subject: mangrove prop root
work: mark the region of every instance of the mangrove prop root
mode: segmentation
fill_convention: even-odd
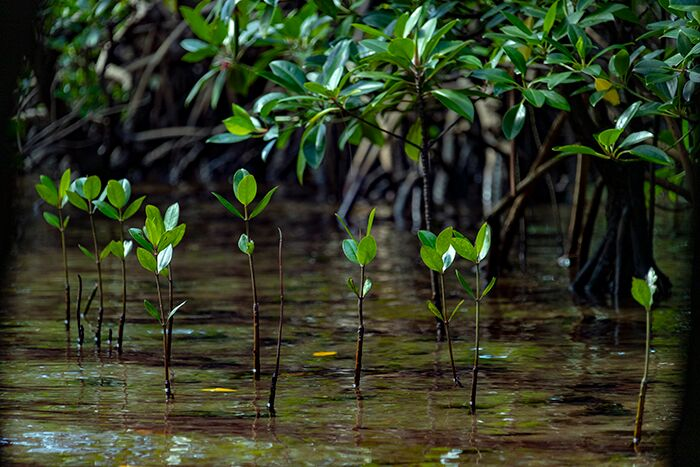
[[[275,401],[277,382],[279,374],[281,350],[282,335],[284,312],[284,288],[283,265],[283,258],[282,254],[283,246],[283,238],[281,229],[278,228],[279,237],[278,260],[279,273],[280,295],[280,299],[279,318],[277,338],[276,359],[275,368],[271,380],[269,400],[267,405],[270,412],[273,416],[275,413]]]

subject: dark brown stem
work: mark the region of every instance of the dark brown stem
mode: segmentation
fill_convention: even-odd
[[[353,387],[359,390],[360,384],[362,361],[362,355],[364,335],[363,305],[364,297],[365,267],[361,265],[360,270],[360,280],[358,298],[358,321],[357,338],[355,362],[354,381]]]
[[[172,261],[168,268],[168,290],[169,304],[168,315],[173,310],[174,306],[174,287],[173,274]],[[174,315],[168,320],[167,333],[167,357],[168,367],[171,368],[172,354],[172,337],[174,321]]]
[[[283,265],[283,257],[282,253],[283,249],[283,240],[281,228],[278,228],[279,237],[278,260],[279,273],[280,295],[280,299],[279,318],[277,338],[276,359],[275,368],[272,376],[268,404],[269,411],[273,416],[275,413],[275,401],[277,382],[279,374],[283,325],[284,313],[284,288]]]
[[[101,265],[100,253],[98,245],[93,213],[93,206],[92,201],[88,200],[89,217],[93,242],[94,253],[98,279],[99,300],[99,304],[97,325],[95,333],[95,343],[98,348],[101,346],[101,332],[104,310],[104,300]]]
[[[260,380],[260,349],[259,326],[259,305],[257,293],[256,281],[253,257],[252,253],[248,253],[248,258],[252,292],[253,298],[253,348],[254,370],[254,380]],[[249,242],[251,241],[249,231],[249,224],[247,206],[244,205],[244,212],[245,232]]]
[[[81,311],[82,289],[82,278],[80,274],[78,274],[78,288],[76,310],[76,322],[78,333],[78,345],[81,346],[83,345],[84,334],[84,330],[81,321]]]
[[[459,387],[463,387],[457,375],[457,373],[453,355],[452,343],[449,330],[449,319],[446,310],[442,309],[440,312],[443,318],[445,332],[448,344],[449,354],[453,378],[455,385]],[[440,293],[442,304],[446,303],[445,298],[444,273],[439,274]]]
[[[69,279],[67,254],[65,236],[65,230],[63,226],[64,222],[62,207],[58,207],[58,213],[60,229],[59,228],[63,262],[65,278],[64,281],[65,305],[65,327],[67,331],[70,329],[70,316],[71,312],[70,307],[71,304]]]
[[[651,331],[651,312],[648,307],[646,310],[646,334],[645,357],[644,370],[643,377],[641,381],[635,420],[635,425],[633,439],[633,444],[636,450],[638,450],[642,435],[642,430],[644,407],[648,383],[649,355],[650,351]]]
[[[123,338],[125,325],[126,315],[127,288],[126,281],[126,261],[124,256],[121,259],[122,287],[122,311],[119,322],[117,345],[118,354],[121,355],[123,350]],[[124,243],[123,226],[123,221],[120,221],[120,240],[123,246]],[[121,208],[118,212],[121,218]]]
[[[167,323],[167,316],[164,310],[162,293],[160,285],[159,275],[154,273],[157,289],[160,315],[161,317],[161,323],[163,338],[163,354],[164,366],[165,388],[166,398],[169,399],[173,396],[170,379],[169,362],[167,356],[168,342],[166,325]]]
[[[476,410],[476,396],[479,365],[479,353],[480,337],[479,328],[481,292],[480,291],[480,266],[477,262],[476,267],[475,294],[475,337],[474,360],[472,374],[471,395],[469,405],[471,415],[475,414]]]
[[[97,293],[98,288],[98,284],[96,283],[95,283],[87,300],[85,308],[82,314],[82,317],[85,318],[91,307],[91,305]]]

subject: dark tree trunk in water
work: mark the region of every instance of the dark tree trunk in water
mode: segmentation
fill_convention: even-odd
[[[630,296],[630,292],[632,277],[645,277],[650,267],[654,267],[658,277],[657,300],[670,294],[671,285],[668,277],[659,270],[653,258],[652,243],[649,232],[644,192],[644,175],[645,163],[625,163],[596,159],[594,164],[601,175],[607,191],[606,218],[607,227],[604,235],[595,249],[581,268],[571,285],[571,290],[580,297],[598,303],[604,303],[607,295],[612,296],[612,303],[616,305]]]

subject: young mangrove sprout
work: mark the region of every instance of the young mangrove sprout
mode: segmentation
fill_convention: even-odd
[[[217,193],[211,192],[230,213],[244,221],[245,231],[238,240],[238,246],[241,251],[248,256],[248,260],[253,300],[253,345],[254,375],[255,380],[260,380],[260,349],[259,326],[259,308],[253,256],[254,242],[250,235],[249,222],[264,210],[278,187],[272,188],[255,207],[252,211],[248,211],[257,194],[257,184],[254,176],[244,169],[239,169],[233,176],[233,188],[234,196],[243,207],[243,214],[225,198]]]
[[[636,451],[641,441],[644,409],[646,395],[648,384],[648,375],[652,327],[651,318],[651,308],[653,304],[653,297],[657,287],[656,283],[657,279],[657,275],[653,268],[650,268],[645,279],[633,278],[631,293],[634,299],[645,308],[646,314],[646,325],[645,356],[643,376],[641,381],[636,414],[633,438],[633,445]]]
[[[174,235],[172,244],[173,248],[177,247],[184,236],[186,228],[186,224],[178,224],[179,220],[179,203],[174,203],[167,208],[163,220],[166,232],[174,232],[168,235]],[[174,282],[173,267],[172,262],[169,267],[167,276],[168,282],[168,309],[173,309],[174,305]],[[168,340],[167,359],[168,367],[171,368],[170,363],[172,359],[172,337],[174,321],[174,316],[168,321]]]
[[[132,240],[124,240],[124,222],[136,214],[146,196],[138,198],[128,205],[131,195],[131,186],[129,180],[124,179],[120,180],[109,180],[106,189],[106,200],[96,200],[94,203],[105,216],[119,223],[119,240],[110,242],[108,246],[110,252],[121,261],[122,288],[122,309],[119,321],[117,344],[118,353],[121,354],[123,349],[123,339],[126,316],[127,286],[126,277],[126,259],[132,248]]]
[[[279,320],[277,337],[276,358],[275,368],[272,376],[268,404],[268,408],[271,414],[275,415],[275,401],[277,382],[279,374],[281,350],[284,309],[284,288],[283,265],[283,258],[282,254],[283,248],[283,241],[282,230],[278,227],[279,238],[278,255],[279,280],[280,292]]]
[[[360,269],[360,288],[356,285],[352,277],[348,277],[347,284],[350,289],[357,296],[358,324],[354,379],[354,388],[359,389],[360,383],[364,334],[363,304],[364,300],[369,293],[372,287],[372,281],[366,277],[366,266],[372,262],[376,256],[377,248],[376,242],[374,238],[371,234],[372,227],[375,215],[375,209],[372,209],[369,215],[365,235],[360,231],[357,240],[353,235],[345,222],[340,215],[335,214],[339,221],[345,229],[350,238],[346,239],[342,241],[342,249],[346,257],[351,263],[359,265]]]
[[[464,301],[459,302],[448,316],[447,312],[445,296],[445,284],[444,277],[445,271],[453,264],[455,257],[455,250],[451,243],[453,235],[453,231],[452,227],[447,227],[437,236],[430,231],[422,230],[418,232],[418,236],[421,243],[420,255],[425,265],[431,270],[438,274],[439,282],[440,302],[443,306],[439,310],[431,300],[427,302],[428,308],[437,319],[444,323],[445,333],[448,343],[449,354],[454,381],[457,386],[463,387],[458,377],[454,361],[451,337],[449,324],[454,316],[460,308]]]
[[[93,252],[79,244],[79,248],[86,256],[94,261],[96,266],[99,296],[99,305],[97,323],[95,334],[95,342],[98,349],[101,344],[101,333],[104,310],[104,298],[101,266],[101,262],[110,252],[110,247],[100,251],[98,243],[94,220],[94,214],[97,207],[94,202],[104,199],[107,193],[101,193],[102,184],[100,178],[95,176],[77,178],[66,193],[70,202],[76,207],[81,210],[88,213],[92,235],[93,247]]]
[[[481,284],[480,269],[481,263],[486,257],[490,249],[490,244],[491,232],[488,224],[483,224],[479,230],[474,245],[464,236],[455,230],[452,241],[452,245],[458,255],[475,265],[475,288],[473,292],[466,280],[458,270],[456,270],[456,275],[461,286],[475,303],[475,315],[474,360],[472,372],[472,379],[470,400],[469,405],[471,414],[474,414],[476,410],[476,395],[479,365],[480,325],[480,305],[483,300],[495,285],[496,279],[494,276],[485,288],[481,292]]]
[[[58,215],[52,213],[47,211],[43,211],[43,217],[48,224],[59,231],[61,244],[64,273],[65,326],[66,330],[70,330],[70,288],[65,233],[69,220],[69,216],[64,217],[63,209],[68,200],[66,193],[69,190],[71,174],[70,169],[66,169],[60,179],[58,189],[51,179],[43,175],[40,176],[40,183],[34,186],[38,194],[48,205],[56,208]]]
[[[185,224],[168,229],[160,212],[155,206],[150,205],[146,207],[146,220],[144,229],[133,228],[128,230],[132,238],[140,245],[137,249],[137,258],[142,267],[154,275],[158,303],[157,307],[148,300],[143,300],[146,312],[160,323],[162,331],[165,389],[166,397],[170,399],[173,395],[170,373],[170,358],[168,353],[172,348],[168,329],[174,316],[186,302],[181,303],[175,307],[167,308],[167,313],[164,303],[163,294],[160,282],[160,277],[169,275],[169,267],[172,260],[174,246],[180,243],[185,233]],[[168,225],[173,226],[172,220]]]

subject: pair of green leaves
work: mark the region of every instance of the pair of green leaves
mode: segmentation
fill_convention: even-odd
[[[134,243],[130,240],[120,241],[113,240],[104,247],[100,253],[99,257],[101,262],[111,254],[120,259],[125,259],[131,251]],[[92,260],[95,260],[95,254],[80,244],[78,244],[80,251],[87,257]]]
[[[173,317],[188,301],[184,301],[173,308],[167,315],[164,324],[160,314],[156,306],[148,300],[144,300],[144,304],[146,312],[152,317],[158,321],[162,325],[167,325]]]
[[[336,213],[337,218],[347,233],[350,238],[343,240],[341,246],[346,258],[352,263],[363,267],[369,264],[375,259],[377,251],[377,246],[375,238],[371,234],[376,209],[372,209],[368,218],[366,231],[365,235],[360,237],[359,241],[352,233],[346,223],[341,216]]]
[[[463,258],[475,264],[479,264],[487,256],[490,249],[491,239],[491,230],[489,225],[485,223],[479,228],[474,244],[466,237],[457,231],[453,231],[453,237],[450,244],[455,248],[456,252]]]
[[[447,227],[441,232],[437,236],[431,232],[426,230],[419,230],[418,237],[421,243],[420,255],[422,260],[427,267],[433,271],[443,274],[454,262],[456,250],[451,244],[454,232],[453,227]]]
[[[59,209],[65,206],[65,205],[68,200],[66,195],[70,186],[71,173],[70,169],[66,169],[59,180],[58,189],[55,183],[49,177],[42,175],[40,177],[40,183],[35,185],[35,188],[40,198],[53,207]],[[47,222],[51,223],[47,218]]]
[[[244,169],[240,169],[234,174],[233,181],[233,193],[237,201],[244,206],[244,215],[230,202],[224,197],[215,192],[211,192],[223,206],[231,213],[244,221],[248,221],[254,218],[261,213],[267,206],[278,187],[274,187],[268,191],[259,203],[255,207],[252,212],[248,213],[248,206],[254,201],[257,194],[257,183],[254,176]]]
[[[102,183],[99,176],[81,177],[72,182],[66,194],[71,204],[82,211],[92,214],[96,207],[93,202],[96,200],[102,201],[107,195],[106,191],[102,193]],[[93,204],[92,211],[90,211],[90,204]]]
[[[141,246],[137,249],[137,257],[142,267],[147,270],[156,274],[167,273],[167,269],[172,259],[173,248],[179,245],[184,236],[186,229],[186,224],[179,224],[179,204],[175,203],[167,208],[164,217],[158,208],[152,205],[146,206],[146,221],[143,229],[133,228],[129,229],[130,236]]]
[[[95,206],[108,218],[122,222],[126,221],[138,212],[146,196],[141,196],[127,206],[131,196],[131,187],[130,182],[125,178],[120,180],[109,180],[105,189],[106,199],[102,195],[99,200],[94,201]]]
[[[462,287],[472,300],[476,301],[480,301],[485,298],[495,285],[497,280],[494,275],[482,292],[476,294],[471,288],[466,280],[458,270],[456,270],[456,275],[461,287]],[[478,265],[475,267],[479,267]]]
[[[454,316],[459,310],[463,304],[465,300],[461,300],[454,308],[451,313],[449,317],[443,315],[438,309],[432,301],[428,301],[426,302],[428,309],[437,319],[446,323],[447,325],[451,321]]]
[[[347,278],[347,285],[350,290],[359,298],[363,298],[367,296],[371,290],[373,285],[372,281],[368,278],[365,279],[361,292],[355,283],[352,277]]]

